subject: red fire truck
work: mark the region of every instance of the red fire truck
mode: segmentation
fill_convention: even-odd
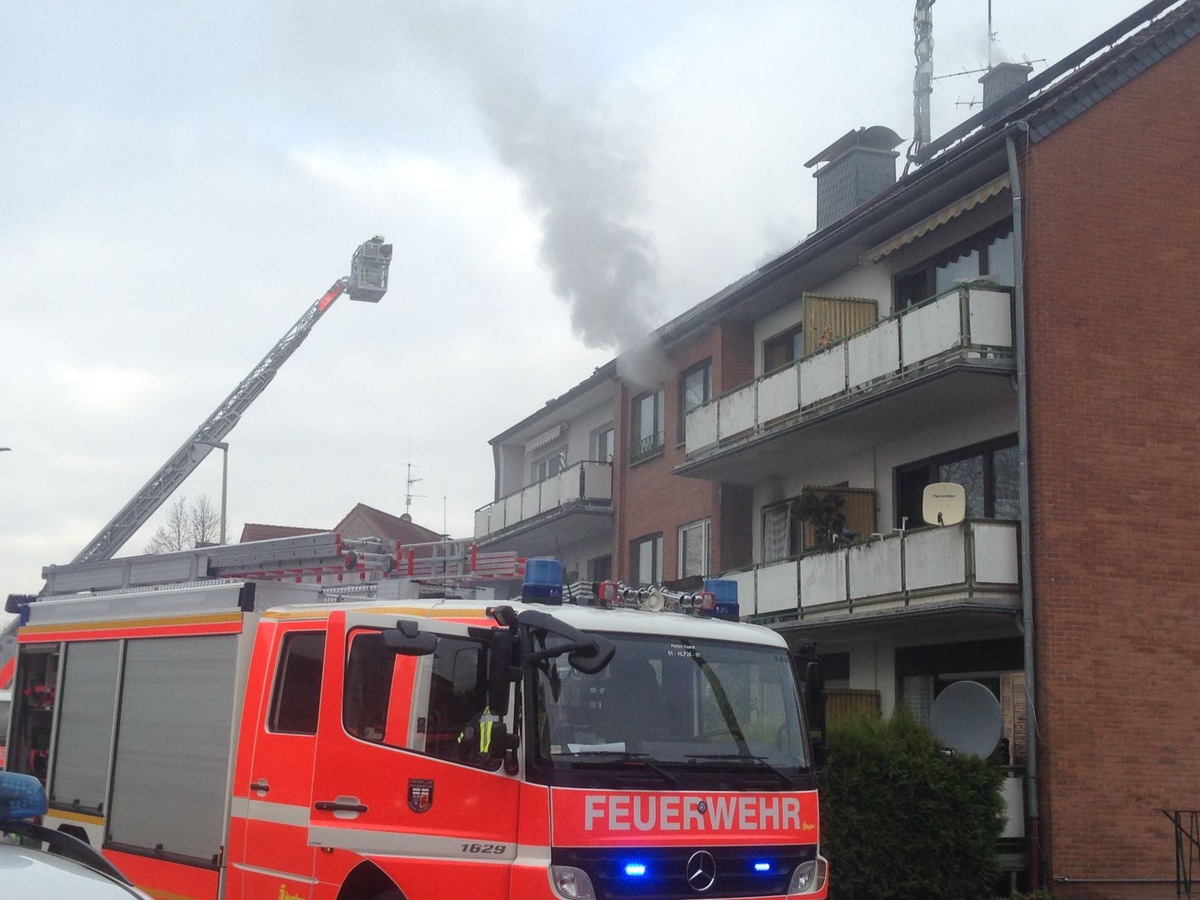
[[[81,571],[47,570],[48,593],[9,601],[21,622],[7,768],[42,778],[50,801],[44,822],[97,845],[137,884],[155,897],[242,900],[440,900],[444,898],[823,898],[827,892],[827,863],[820,853],[816,774],[804,700],[805,673],[818,677],[817,665],[794,657],[778,633],[714,616],[714,595],[623,591],[609,584],[586,604],[561,600],[561,574],[552,561],[527,561],[524,596],[505,600],[495,586],[472,599],[433,597],[389,558],[386,577],[353,587],[311,568],[231,577],[238,564],[212,562],[222,552],[253,556],[255,544],[190,553],[90,563]],[[364,564],[333,535],[343,572]],[[186,581],[154,585],[174,563]]]

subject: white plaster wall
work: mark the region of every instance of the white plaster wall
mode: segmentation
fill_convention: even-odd
[[[890,307],[891,285],[891,273],[880,264],[875,265],[861,265],[847,271],[811,292],[817,294],[841,297],[849,297],[875,300],[879,305],[881,318]]]
[[[594,431],[603,427],[613,427],[613,401],[610,396],[604,403],[585,412],[571,421],[568,440],[568,466],[582,461],[594,459],[591,444],[591,436]]]
[[[563,566],[564,572],[577,572],[580,580],[586,579],[588,573],[587,562],[592,559],[606,555],[611,554],[611,536],[606,533],[595,537],[563,545],[559,549]]]

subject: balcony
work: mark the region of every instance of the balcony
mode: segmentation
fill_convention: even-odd
[[[831,551],[810,553],[778,562],[767,563],[726,577],[737,581],[742,614],[761,624],[778,624],[799,621],[826,626],[857,626],[871,621],[922,612],[974,609],[1013,612],[1020,610],[1017,522],[973,518],[955,526],[925,528],[878,537]]]
[[[689,412],[685,428],[687,462],[675,470],[679,474],[745,484],[784,474],[797,455],[824,452],[850,453],[875,443],[888,433],[914,430],[988,405],[1016,403],[1008,382],[1015,371],[1011,293],[1008,289],[991,285],[962,285],[908,309]],[[895,396],[897,403],[879,402]]]
[[[478,544],[489,549],[515,549],[527,556],[558,553],[558,547],[601,534],[610,534],[612,521],[612,467],[610,462],[584,461],[476,510],[474,536]]]

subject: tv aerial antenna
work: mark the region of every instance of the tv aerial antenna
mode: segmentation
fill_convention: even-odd
[[[411,521],[411,514],[410,509],[413,498],[422,498],[426,495],[417,495],[412,493],[412,488],[415,483],[424,480],[413,476],[413,464],[410,462],[406,464],[406,482],[405,505],[405,514]]]

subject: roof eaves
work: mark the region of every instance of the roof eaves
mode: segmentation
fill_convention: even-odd
[[[1095,67],[1081,74],[1081,83],[1066,84],[1052,96],[1044,95],[1033,100],[1042,106],[1029,115],[1031,139],[1036,142],[1044,139],[1195,38],[1200,35],[1200,2],[1193,0],[1159,20],[1147,29],[1112,50],[1109,55],[1095,61]]]
[[[489,443],[497,446],[512,436],[537,421],[548,413],[581,396],[593,388],[605,382],[614,380],[616,376],[617,360],[615,358],[596,368],[590,376],[559,396],[548,401],[539,409],[490,439]]]
[[[1028,119],[1051,97],[1061,96],[1100,73],[1111,61],[1146,40],[1154,40],[1165,31],[1179,14],[1194,14],[1199,0],[1152,0],[1146,5],[1032,78],[1020,89],[1028,99],[1016,102],[1003,108],[983,110],[944,134],[921,150],[918,161],[925,165],[970,139],[975,132],[1004,120]],[[1163,15],[1173,7],[1177,8],[1169,15]]]

